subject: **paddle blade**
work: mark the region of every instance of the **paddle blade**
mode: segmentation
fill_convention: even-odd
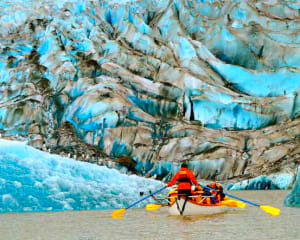
[[[280,214],[280,209],[265,205],[261,205],[260,208],[266,212],[271,214],[273,216],[279,216]]]
[[[113,217],[111,218],[118,219],[122,218],[123,214],[123,213],[127,210],[123,208],[121,209],[120,209],[113,211],[111,215]]]
[[[146,210],[149,211],[154,211],[162,207],[161,206],[160,204],[147,204],[146,206]]]
[[[236,201],[239,208],[245,208],[246,206],[246,204],[245,203],[240,201]]]
[[[230,207],[234,207],[245,208],[246,204],[240,201],[232,200],[224,200],[226,201],[222,201],[220,204],[224,206]]]

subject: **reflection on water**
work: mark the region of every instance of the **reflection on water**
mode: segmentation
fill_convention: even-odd
[[[218,218],[219,219],[223,217],[224,217],[225,214],[228,214],[228,212],[221,212],[223,213],[218,213],[209,215],[193,216],[168,216],[169,219],[175,220],[183,222],[194,222],[204,220],[214,219]]]
[[[0,214],[0,240],[81,240],[148,239],[170,239],[174,240],[179,239],[192,239],[253,240],[259,239],[260,240],[300,240],[300,208],[291,208],[283,207],[282,203],[287,191],[238,191],[232,193],[257,203],[265,204],[282,209],[279,217],[270,216],[259,208],[248,205],[243,209],[234,209],[227,212],[212,215],[200,216],[169,216],[167,206],[156,212],[147,212],[143,209],[130,209],[125,212],[123,219],[111,219],[111,211],[80,211],[58,212],[22,213]]]

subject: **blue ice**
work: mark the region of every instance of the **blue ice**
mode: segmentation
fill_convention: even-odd
[[[162,182],[157,181],[150,179],[145,179],[134,175],[130,176],[122,174],[115,170],[105,167],[77,161],[71,159],[49,154],[35,149],[21,142],[4,140],[0,139],[0,212],[46,211],[69,210],[92,209],[101,209],[122,208],[139,199],[139,191],[155,190],[163,186]]]
[[[116,9],[108,9],[106,13],[105,14],[105,18],[107,22],[113,25],[114,25],[120,22],[123,17],[124,17],[124,12],[125,14],[124,8],[121,6]]]
[[[300,89],[300,75],[298,72],[292,71],[286,68],[282,68],[278,70],[273,72],[261,71],[255,71],[247,70],[241,67],[229,64],[225,64],[220,62],[215,62],[212,64],[215,69],[221,75],[230,83],[237,89],[243,92],[253,96],[266,97],[270,97],[279,96],[295,92]],[[258,87],[252,87],[254,86],[260,86]],[[277,86],[281,86],[280,88]]]
[[[10,75],[8,71],[4,70],[0,70],[0,83],[8,83],[10,79]]]
[[[84,40],[86,41],[82,41],[80,42],[74,43],[75,48],[79,51],[85,52],[89,51],[92,47],[92,45],[90,41]]]
[[[227,187],[228,190],[251,190],[278,189],[288,189],[291,185],[294,179],[294,178],[293,174],[285,173],[280,173],[276,174],[272,174],[268,176],[262,175],[251,179],[245,180],[235,184],[229,184]]]
[[[288,194],[284,200],[284,205],[286,206],[297,207],[295,206],[300,207],[300,165],[298,168],[298,173],[291,192]]]
[[[191,43],[187,40],[183,38],[180,38],[179,51],[179,55],[180,59],[184,61],[185,60],[189,60],[193,57],[196,56],[196,53],[194,48]]]
[[[0,70],[5,68],[6,64],[4,62],[0,61]]]
[[[128,13],[128,19],[133,25],[134,23],[134,25],[140,33],[145,34],[150,34],[151,32],[151,28],[144,23],[141,19],[136,18],[133,12],[133,11],[130,10]]]
[[[260,115],[250,111],[243,109],[241,105],[233,102],[229,104],[224,104],[203,99],[193,99],[193,107],[195,120],[199,120],[206,126],[212,128],[233,128],[237,130],[240,129],[256,129],[264,127],[269,125],[273,120],[273,116],[264,115]]]
[[[38,53],[41,55],[45,54],[52,48],[53,42],[52,44],[53,40],[53,37],[51,37],[47,38],[44,42],[43,41],[40,47],[38,49]]]

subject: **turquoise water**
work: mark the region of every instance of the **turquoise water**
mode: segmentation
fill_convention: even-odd
[[[169,216],[166,208],[156,212],[147,212],[143,209],[130,209],[126,211],[123,219],[111,219],[110,215],[111,211],[76,211],[54,212],[18,213],[10,213],[0,214],[0,239],[7,240],[93,240],[126,239],[189,239],[255,240],[300,240],[300,208],[291,208],[283,207],[282,202],[288,191],[236,191],[231,193],[240,196],[258,203],[262,203],[282,209],[280,217],[271,217],[264,213],[260,208],[249,206],[244,209],[234,210],[221,214],[209,216],[181,217]]]

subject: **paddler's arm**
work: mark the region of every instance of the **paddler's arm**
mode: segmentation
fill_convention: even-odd
[[[179,176],[179,173],[176,173],[169,183],[168,182],[167,187],[169,187],[175,184],[176,183]]]
[[[199,185],[198,181],[196,180],[195,176],[192,171],[189,170],[189,176],[192,183],[197,186]]]
[[[154,195],[153,195],[151,190],[149,190],[149,192],[151,196],[154,200],[159,201],[165,200],[168,198],[158,198]]]

